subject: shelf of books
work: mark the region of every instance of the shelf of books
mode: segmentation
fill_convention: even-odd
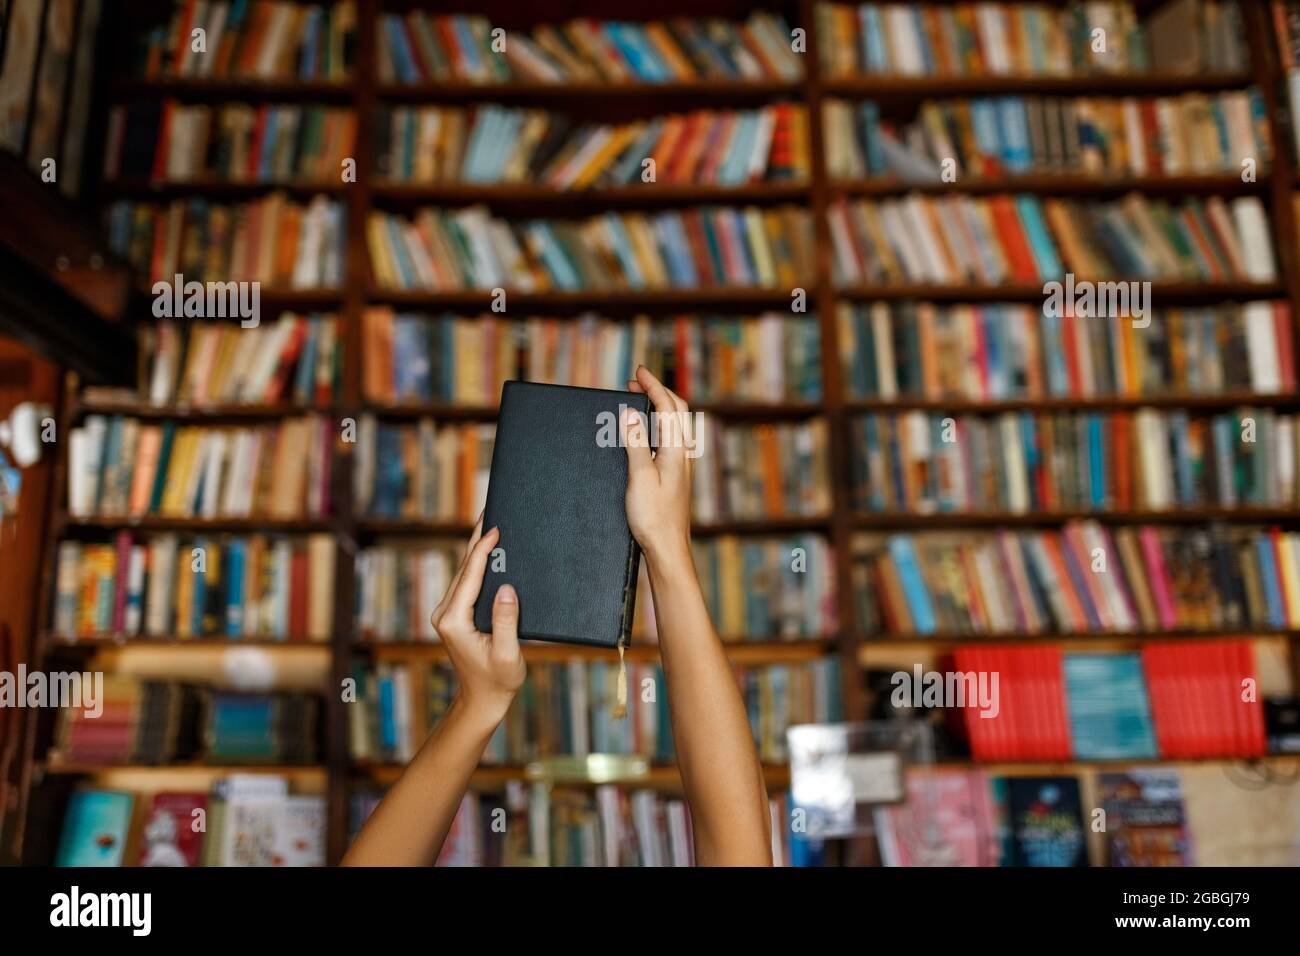
[[[182,1],[124,15],[110,72],[100,202],[112,246],[137,267],[140,283],[261,283],[261,321],[183,307],[183,289],[153,296],[179,308],[162,316],[141,297],[139,388],[69,394],[45,653],[110,655],[115,732],[96,734],[68,714],[40,734],[42,786],[95,785],[71,792],[68,820],[99,811],[130,820],[220,807],[218,834],[185,850],[205,862],[242,862],[230,828],[256,823],[270,792],[289,830],[318,825],[314,862],[333,861],[455,694],[455,677],[428,623],[483,500],[501,382],[513,378],[619,389],[642,361],[704,415],[694,489],[695,561],[747,704],[773,798],[774,848],[782,862],[833,862],[835,849],[790,833],[786,726],[898,715],[878,677],[916,662],[1004,674],[999,717],[948,721],[938,766],[917,776],[916,791],[974,804],[992,834],[992,806],[1023,807],[1032,778],[1055,781],[1063,813],[1128,772],[1183,779],[1190,857],[1211,772],[1272,773],[1295,683],[1300,611],[1300,400],[1296,377],[1296,172],[1285,110],[1300,7],[1230,2],[891,5],[820,2],[574,5],[586,19],[558,20],[502,2],[463,8],[378,0],[303,5]],[[652,609],[643,586],[628,667],[639,696],[627,721],[609,717],[617,663],[591,650],[530,645],[528,685],[494,738],[444,852],[444,862],[679,863],[690,861],[689,819],[677,789]],[[877,811],[878,860],[915,864],[908,804]],[[547,774],[548,761],[627,760],[636,772]],[[485,840],[482,818],[498,806],[524,822],[506,841]],[[1193,685],[1214,705],[1197,717],[1183,702]],[[1249,706],[1232,703],[1243,679],[1258,691]]]

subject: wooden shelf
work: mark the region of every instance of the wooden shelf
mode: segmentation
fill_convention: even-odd
[[[690,404],[691,410],[726,419],[761,421],[800,419],[825,414],[825,406],[817,402],[764,403],[760,402],[704,402]],[[364,408],[381,418],[409,420],[423,418],[469,421],[495,421],[499,413],[496,407],[481,407],[462,406],[439,403],[409,403],[394,405],[371,403]]]
[[[190,180],[135,180],[109,181],[101,184],[100,189],[104,196],[110,198],[127,198],[139,201],[163,201],[195,195],[200,195],[221,201],[245,200],[273,192],[283,192],[297,198],[309,198],[318,194],[336,197],[345,195],[350,185],[337,180],[315,181],[296,180],[284,181],[239,181],[208,179]]]
[[[1215,522],[1234,522],[1289,523],[1300,522],[1300,509],[1293,507],[1200,507],[1163,510],[1119,510],[1115,511],[1076,509],[1060,511],[1008,512],[991,511],[975,512],[951,512],[927,514],[890,512],[877,514],[857,513],[850,518],[853,528],[861,530],[912,530],[940,528],[978,528],[1050,526],[1071,521],[1090,520],[1105,524],[1159,524]]]
[[[747,641],[723,642],[729,661],[739,665],[782,663],[797,663],[820,659],[835,651],[833,642],[826,639],[794,639],[787,641]],[[447,659],[446,648],[438,643],[426,641],[374,641],[359,641],[351,647],[354,652],[378,660],[409,660],[442,661]],[[616,653],[610,648],[593,646],[523,642],[524,658],[530,662],[566,662],[578,659],[608,662]],[[659,646],[634,642],[625,652],[628,661],[652,662],[660,659]]]
[[[1017,411],[1052,412],[1063,411],[1086,412],[1115,410],[1120,411],[1141,408],[1185,408],[1191,410],[1214,410],[1248,406],[1271,408],[1300,408],[1300,393],[1259,393],[1247,391],[1231,391],[1214,394],[1177,395],[1065,397],[1061,396],[1030,397],[1010,399],[939,399],[904,397],[889,399],[858,398],[846,401],[846,411],[863,413],[895,413],[913,410],[988,415]]]
[[[828,516],[793,517],[741,520],[692,525],[691,536],[702,537],[722,535],[758,535],[805,531],[822,531],[831,523]],[[467,537],[472,530],[472,524],[460,522],[428,522],[416,520],[363,517],[358,519],[357,526],[362,533],[376,535],[433,536]]]
[[[391,205],[547,204],[564,209],[630,205],[719,204],[806,202],[810,191],[809,183],[777,182],[730,186],[694,184],[646,183],[636,185],[579,189],[559,189],[533,184],[412,184],[380,182],[372,187],[372,195],[377,203]]]
[[[327,532],[335,529],[331,518],[278,519],[269,517],[223,518],[210,519],[157,516],[112,516],[79,517],[65,516],[60,520],[60,532],[83,529],[108,530],[221,532],[244,533],[300,533]]]
[[[1153,94],[1242,89],[1258,82],[1251,72],[1203,73],[1134,72],[1130,73],[1087,73],[1065,76],[1043,75],[985,75],[929,76],[865,75],[846,78],[822,78],[820,85],[823,95],[834,97],[965,97],[996,94],[1047,94],[1100,95]]]
[[[998,179],[959,175],[956,182],[903,180],[894,176],[860,180],[832,180],[827,187],[831,192],[854,196],[891,196],[915,192],[939,194],[988,194],[1023,193],[1073,195],[1114,194],[1137,192],[1152,194],[1240,194],[1265,192],[1269,185],[1269,174],[1260,170],[1254,182],[1243,182],[1238,171],[1214,175],[1144,176],[1114,176],[1056,173],[1009,174]]]
[[[1121,772],[1134,769],[1157,767],[1231,765],[1253,767],[1300,768],[1300,754],[1269,754],[1262,757],[1250,757],[1165,758],[1160,757],[1103,761],[1076,760],[1047,762],[984,762],[972,760],[946,760],[933,765],[939,770],[956,768],[980,770],[995,776],[1072,776],[1080,773]]]
[[[937,652],[949,651],[958,647],[985,645],[1046,644],[1069,644],[1082,648],[1110,643],[1126,646],[1139,646],[1144,643],[1161,641],[1238,638],[1292,640],[1300,637],[1300,630],[1282,630],[1243,626],[1236,628],[1193,630],[1119,632],[1043,633],[1010,632],[978,634],[937,633],[931,636],[896,634],[864,635],[854,642],[858,647],[859,658],[871,655],[873,651],[895,649],[902,651],[927,649]]]
[[[111,85],[111,95],[116,99],[174,97],[185,100],[213,101],[250,99],[265,100],[351,102],[355,97],[354,81],[308,81],[296,79],[256,80],[225,78],[159,77],[119,79]]]
[[[333,650],[329,642],[304,638],[238,637],[205,636],[191,637],[167,636],[163,637],[116,635],[85,637],[71,639],[49,635],[46,641],[46,651],[88,652],[129,647],[213,649],[252,648],[276,652],[329,654]]]
[[[152,765],[148,764],[115,765],[103,764],[65,763],[51,758],[42,768],[47,774],[67,776],[98,776],[123,773],[144,774],[171,774],[186,772],[209,777],[220,777],[235,773],[278,775],[290,777],[313,776],[323,776],[326,771],[323,764],[225,764],[185,763]]]
[[[789,312],[792,288],[751,288],[719,287],[687,289],[641,290],[601,290],[527,292],[505,289],[511,315],[522,315],[528,311],[551,310],[697,309],[713,306],[731,308],[782,311],[796,317],[804,315]],[[447,309],[467,309],[485,313],[489,311],[493,294],[491,289],[447,292],[387,289],[375,286],[368,290],[365,297],[371,302],[412,308]],[[810,290],[815,284],[810,280],[800,287]]]
[[[274,420],[311,414],[330,414],[336,410],[335,406],[309,406],[290,403],[254,404],[177,405],[171,404],[156,406],[140,400],[124,401],[80,401],[70,409],[70,416],[75,419],[88,414],[119,415],[152,420],[167,419],[187,419],[201,424],[261,420]]]
[[[641,99],[659,103],[670,100],[706,100],[710,102],[754,102],[780,97],[803,98],[806,82],[734,80],[659,83],[629,83],[591,82],[548,84],[521,82],[475,84],[453,81],[416,84],[382,83],[377,85],[375,95],[379,100],[408,103],[458,101],[491,101],[556,102],[568,100],[578,104],[585,100],[622,101]]]
[[[1044,282],[1033,283],[1013,283],[993,286],[964,284],[899,284],[838,287],[836,291],[839,296],[849,299],[876,300],[930,300],[948,302],[1042,302]],[[1287,294],[1281,282],[1189,282],[1152,280],[1150,294],[1152,300],[1163,305],[1171,301],[1187,303],[1280,298]],[[1125,281],[1101,279],[1096,281]]]
[[[636,789],[681,790],[681,780],[676,765],[650,764],[645,773],[609,779],[587,780],[573,778],[552,781],[555,786],[566,787],[594,786],[605,782]],[[524,766],[480,766],[472,773],[471,786],[478,791],[504,787],[508,782],[544,782],[546,778]],[[352,767],[354,776],[385,786],[393,784],[405,769],[405,765],[361,762],[355,762]],[[789,767],[782,765],[765,765],[762,770],[769,789],[784,789],[789,786],[790,778]]]

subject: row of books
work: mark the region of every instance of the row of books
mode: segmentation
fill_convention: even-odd
[[[423,209],[410,220],[379,211],[372,212],[366,228],[371,264],[379,286],[398,289],[459,290],[506,288],[517,291],[694,288],[727,285],[793,288],[813,271],[812,217],[800,207],[705,207],[649,213],[609,213],[578,220],[530,220],[513,222],[493,216],[485,206],[458,209]]]
[[[197,712],[196,699],[179,685],[155,681],[144,681],[111,672],[98,675],[95,688],[82,687],[81,701],[65,700],[59,709],[53,745],[57,761],[72,765],[133,764],[163,764],[176,759],[183,738],[193,740]]]
[[[826,537],[812,533],[779,537],[722,535],[692,540],[693,560],[713,623],[724,641],[827,638],[838,629],[834,556]]]
[[[435,865],[456,867],[509,866],[599,867],[604,866],[686,867],[694,865],[694,838],[688,805],[681,799],[650,790],[629,789],[607,784],[592,788],[576,788],[509,781],[501,794],[468,793],[462,801]],[[799,836],[789,834],[786,798],[781,794],[769,799],[774,865],[792,865],[793,844],[800,844]],[[353,792],[350,808],[350,832],[355,835],[383,796],[376,790]]]
[[[868,631],[923,635],[936,634],[1056,633],[1192,631],[1242,627],[1271,630],[1300,627],[1300,535],[1257,527],[1185,527],[1125,526],[1108,529],[1093,521],[1073,521],[1052,530],[904,534],[885,537],[859,536],[852,543],[851,568],[858,619]]]
[[[260,516],[277,519],[328,515],[331,511],[331,452],[337,426],[321,415],[290,416],[274,424],[245,427],[176,424],[172,419],[158,423],[117,415],[111,417],[93,414],[71,431],[68,462],[68,511],[73,517],[158,515],[185,518],[203,518]]]
[[[325,313],[299,314],[286,312],[276,322],[245,329],[231,322],[194,321],[183,325],[166,319],[140,328],[142,400],[156,407],[172,405],[200,407],[289,403],[300,406],[326,406],[338,398],[342,371],[342,352],[336,315]]]
[[[474,84],[518,82],[561,83],[571,82],[662,83],[702,79],[795,80],[802,75],[801,60],[792,45],[792,32],[779,14],[756,10],[742,23],[719,18],[634,22],[576,19],[560,24],[540,24],[528,32],[497,29],[485,17],[464,15],[440,16],[412,10],[404,18],[394,13],[381,16],[377,31],[379,77],[385,83],[419,84],[451,80]]]
[[[320,700],[314,696],[294,693],[241,693],[172,682],[143,680],[133,676],[106,673],[96,705],[103,710],[96,715],[77,704],[59,708],[51,759],[56,764],[114,766],[137,764],[162,765],[181,759],[194,759],[218,765],[261,764],[310,764],[317,760]]]
[[[821,397],[820,332],[815,315],[765,313],[755,316],[682,315],[656,319],[641,314],[626,321],[585,314],[570,318],[431,315],[395,312],[390,306],[368,307],[362,321],[362,392],[369,401],[385,405],[426,402],[490,408],[497,404],[504,381],[515,379],[609,389],[624,389],[637,364],[644,364],[686,401],[711,403],[816,401]]]
[[[1181,508],[1291,506],[1297,504],[1297,422],[1294,416],[1252,409],[1194,418],[1182,410],[1167,412],[1146,408],[1130,413],[1099,414],[1010,412],[994,416],[951,416],[915,411],[894,415],[865,415],[850,422],[855,507],[874,512],[950,513],[989,510],[1017,513],[1074,510],[1161,510]]]
[[[692,508],[694,520],[705,523],[729,520],[758,520],[794,516],[822,517],[831,511],[827,430],[825,418],[815,418],[806,422],[769,424],[725,423],[707,414],[696,417],[687,454],[695,457],[692,486]]]
[[[326,865],[327,813],[324,795],[290,792],[287,778],[270,774],[231,774],[217,781],[211,792],[162,791],[146,796],[116,790],[80,789],[71,794],[65,812],[55,864],[59,866],[140,866],[147,867],[246,866],[289,867]]]
[[[298,79],[312,81],[341,81],[348,77],[356,56],[357,10],[353,0],[341,0],[325,5],[256,0],[186,0],[178,4],[169,23],[155,27],[144,34],[137,55],[137,73],[147,78],[178,76],[214,78]],[[195,39],[195,30],[202,31],[202,44]]]
[[[474,522],[485,502],[495,431],[494,424],[459,425],[422,418],[416,423],[391,424],[379,421],[369,412],[358,419],[354,464],[354,505],[357,513],[375,518],[431,521],[452,524]]]
[[[1072,776],[993,776],[982,770],[914,767],[905,775],[905,801],[875,808],[872,812],[882,863],[891,867],[987,867],[1002,866],[1069,867],[1089,865],[1091,855],[1079,777]],[[1163,768],[1137,768],[1097,774],[1098,808],[1105,811],[1104,859],[1090,862],[1121,866],[1193,866],[1191,834],[1178,770]]]
[[[698,538],[692,542],[693,559],[714,625],[724,641],[819,639],[836,631],[835,565],[825,537],[810,534],[783,538],[720,535]],[[380,540],[358,551],[355,604],[358,633],[363,641],[438,640],[429,621],[465,551],[463,540]],[[643,565],[640,577],[632,635],[635,644],[657,643],[658,637],[650,592]]]
[[[837,307],[837,324],[844,379],[849,392],[859,397],[991,400],[1019,398],[1190,395],[1240,391],[1271,394],[1296,388],[1292,317],[1287,303],[1279,301],[1196,308],[1158,310],[1145,327],[1136,327],[1130,317],[1062,317],[1044,314],[1042,308],[1011,304],[942,306],[928,303],[879,303],[856,307],[844,302]]]
[[[1247,160],[1257,176],[1271,159],[1272,147],[1262,99],[1257,88],[1213,94],[1191,93],[1167,97],[1122,98],[1013,96],[922,102],[912,122],[899,125],[883,120],[879,103],[830,100],[823,106],[826,167],[831,178],[850,179],[886,175],[960,183],[968,177],[995,178],[1009,174],[1075,172],[1090,175],[1137,176],[1173,176],[1220,172],[1242,174]]]
[[[1103,2],[1037,3],[965,3],[918,5],[867,3],[854,6],[819,2],[814,12],[822,74],[833,77],[873,74],[967,76],[990,75],[1040,75],[1057,76],[1150,71],[1239,73],[1249,67],[1242,13],[1234,0],[1168,4],[1168,8],[1140,17],[1132,2]]]
[[[918,195],[882,201],[838,201],[828,209],[835,282],[842,284],[901,283],[945,284],[1059,281],[1066,272],[1091,279],[1121,277],[1128,280],[1271,281],[1276,275],[1268,217],[1258,197],[1187,199],[1177,204],[1133,194],[1116,201],[1041,200],[1025,194],[984,198],[965,196],[926,197]],[[1095,289],[1088,300],[1071,298],[1063,307],[1071,312],[1086,300],[1092,315],[1112,315],[1109,305],[1095,302]]]
[[[1248,639],[1187,641],[1147,645],[1141,653],[1062,653],[1058,647],[966,646],[953,652],[952,667],[958,693],[944,702],[959,709],[974,759],[985,761],[1022,760],[1132,760],[1262,756],[1266,749],[1263,701],[1247,690],[1257,682],[1252,649]],[[996,692],[987,693],[996,674]]]
[[[575,659],[566,663],[532,663],[523,688],[488,744],[482,761],[487,764],[523,764],[542,757],[604,753],[639,754],[658,762],[671,762],[674,754],[665,677],[659,663],[628,662],[628,686],[633,689],[626,719],[612,717],[618,677],[618,663]],[[372,668],[354,667],[358,700],[349,707],[349,740],[354,760],[406,763],[447,710],[456,692],[456,673],[450,665],[439,663],[426,666],[381,662]],[[838,662],[833,656],[803,664],[736,668],[735,676],[745,702],[755,743],[762,761],[776,764],[786,760],[785,729],[795,724],[837,721],[842,710]]]
[[[341,182],[346,159],[355,157],[356,115],[351,109],[339,107],[227,103],[214,107],[168,99],[141,101],[111,108],[104,160],[104,179],[116,179],[188,182],[206,180],[267,183],[295,181]]]
[[[165,205],[127,201],[113,202],[106,215],[110,247],[154,282],[172,282],[175,275],[183,275],[186,281],[255,282],[296,289],[340,287],[344,278],[346,235],[344,204],[317,195],[306,205],[294,202],[278,191],[258,200],[236,204],[210,204],[204,199],[177,200]],[[219,317],[201,313],[198,317]]]
[[[656,183],[736,186],[765,181],[809,181],[811,166],[805,108],[789,103],[777,103],[749,110],[701,110],[618,123],[592,123],[561,113],[501,106],[393,108],[381,110],[376,119],[376,168],[379,176],[392,181],[422,183],[449,182],[473,184],[535,183],[560,190]]]
[[[336,546],[331,535],[317,534],[299,537],[236,536],[201,536],[181,538],[174,534],[140,536],[121,530],[111,544],[63,540],[58,547],[53,625],[55,637],[64,640],[110,637],[213,638],[326,641],[332,632]]]

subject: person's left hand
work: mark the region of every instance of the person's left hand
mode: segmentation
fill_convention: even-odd
[[[484,634],[475,628],[472,609],[482,586],[489,557],[499,538],[499,530],[494,528],[483,535],[481,514],[470,540],[466,555],[441,602],[432,614],[431,623],[444,644],[459,680],[459,694],[470,713],[482,718],[491,729],[500,723],[526,676],[526,668],[517,637],[519,610],[517,592],[506,583],[497,590],[492,613],[492,634]]]

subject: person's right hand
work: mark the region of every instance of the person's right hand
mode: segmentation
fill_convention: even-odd
[[[646,393],[656,416],[658,447],[653,458],[649,446],[648,424],[629,408],[620,425],[629,463],[626,511],[630,529],[652,565],[658,560],[672,560],[689,555],[690,535],[692,460],[689,454],[697,437],[692,432],[690,412],[687,403],[665,386],[645,366],[637,366],[634,381],[628,381],[629,391]]]
[[[482,721],[489,731],[501,722],[527,674],[517,635],[519,613],[518,594],[512,586],[504,583],[496,593],[492,613],[492,634],[484,634],[475,628],[472,609],[482,586],[489,557],[499,538],[499,530],[495,527],[483,535],[481,514],[462,563],[442,600],[431,616],[431,623],[445,646],[458,678],[458,695],[470,713]]]

